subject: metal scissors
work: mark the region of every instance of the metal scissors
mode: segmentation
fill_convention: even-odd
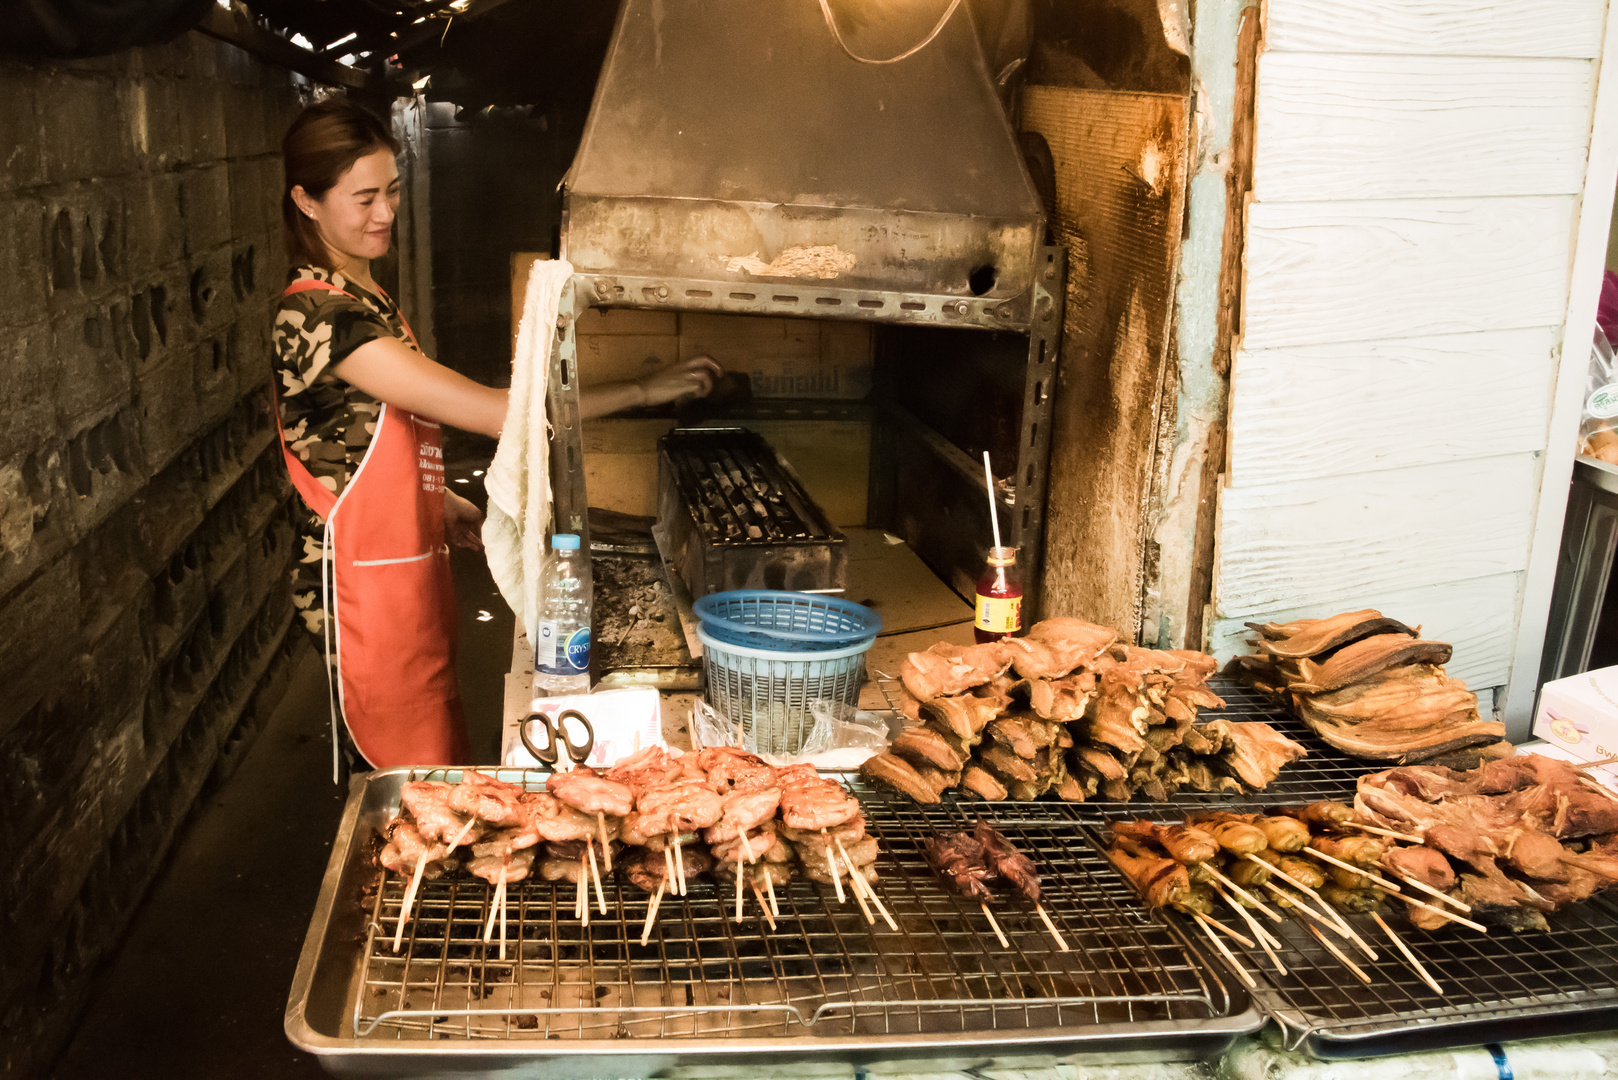
[[[520,722],[518,732],[523,745],[536,760],[555,769],[560,762],[564,748],[568,760],[574,764],[581,764],[587,759],[594,745],[594,731],[586,716],[576,709],[565,709],[553,720],[545,713],[531,712]],[[582,744],[573,742],[566,727],[568,720],[576,720],[583,728],[584,736]],[[545,744],[538,747],[529,735],[529,725],[536,722],[545,735]]]

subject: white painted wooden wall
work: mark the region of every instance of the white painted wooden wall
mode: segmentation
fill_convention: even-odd
[[[1242,337],[1232,367],[1229,455],[1220,504],[1210,645],[1221,657],[1246,650],[1244,622],[1376,607],[1456,646],[1450,670],[1479,690],[1537,676],[1537,660],[1523,665],[1516,631],[1542,515],[1561,521],[1540,498],[1558,386],[1608,0],[1267,0],[1264,52],[1258,62],[1253,198],[1247,223]]]

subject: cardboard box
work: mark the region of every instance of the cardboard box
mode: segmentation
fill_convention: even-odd
[[[1578,759],[1588,761],[1614,756],[1618,749],[1618,667],[1608,667],[1549,682],[1542,686],[1532,734]]]

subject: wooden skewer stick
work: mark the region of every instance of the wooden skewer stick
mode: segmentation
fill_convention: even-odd
[[[508,883],[504,875],[498,887],[500,918],[499,959],[504,960],[506,956]]]
[[[599,906],[599,911],[602,916],[607,915],[607,907],[605,901],[601,875],[594,852],[592,842],[586,841],[586,853],[594,879],[595,890]]]
[[[1218,920],[1211,917],[1200,911],[1190,907],[1181,907],[1177,909],[1193,917],[1195,920],[1207,923],[1247,948],[1257,948],[1257,944],[1251,939]]]
[[[665,876],[664,881],[670,883],[670,893],[674,893],[673,885],[675,874],[672,851],[666,843],[663,849],[663,853],[665,861]]]
[[[1304,847],[1301,851],[1330,864],[1351,872],[1365,877],[1390,892],[1395,893],[1401,893],[1402,889],[1397,885],[1371,870],[1357,866],[1331,856],[1311,847]]]
[[[423,877],[425,866],[428,861],[431,849],[429,848],[422,851],[404,897],[393,943],[393,950],[396,954],[401,950],[403,929]]]
[[[1259,923],[1256,918],[1239,903],[1227,895],[1221,894],[1228,904],[1247,924],[1250,930],[1257,939],[1262,949],[1274,965],[1278,974],[1284,976],[1288,973],[1274,950],[1279,945],[1278,939],[1274,939]],[[1271,945],[1273,939],[1276,945]]]
[[[745,858],[747,863],[751,864],[757,860],[753,852],[745,830],[740,833],[740,846],[742,854]]]
[[[1356,822],[1343,822],[1341,826],[1360,830],[1374,834],[1402,840],[1412,843],[1420,844],[1425,842],[1425,837],[1408,833],[1400,832]]]
[[[1209,929],[1206,923],[1201,920],[1207,917],[1203,916],[1197,920],[1197,924],[1215,948],[1225,959],[1244,984],[1250,989],[1256,989],[1256,981],[1224,943]]]
[[[1416,888],[1465,912],[1469,913],[1473,910],[1470,905],[1416,879],[1403,875],[1396,874],[1399,880]]]
[[[682,850],[679,831],[674,831],[673,836],[674,852],[674,864],[679,895],[683,896],[687,894],[686,878],[684,870]]]
[[[461,844],[472,830],[476,823],[476,817],[470,817],[463,828],[452,841],[448,844],[448,850],[452,852],[455,848]]]
[[[1299,920],[1300,924],[1304,926],[1318,941],[1363,982],[1368,985],[1372,982],[1370,976],[1318,930],[1313,923]]]
[[[760,888],[756,883],[751,886],[763,914],[769,927],[772,931],[776,929],[776,924],[773,915],[767,902]]]
[[[846,904],[846,897],[843,889],[839,865],[837,860],[832,853],[831,841],[823,829],[822,832],[827,860],[833,878],[833,882],[839,904]]]
[[[1613,801],[1618,802],[1618,795],[1597,781],[1587,776],[1581,776],[1580,780],[1588,787],[1600,794]]]
[[[775,891],[773,888],[773,874],[766,868],[764,876],[765,882],[765,889],[768,896],[770,909],[775,916],[780,916],[780,910]]]
[[[1278,923],[1283,921],[1279,914],[1259,900],[1251,893],[1233,881],[1217,869],[1210,863],[1204,863],[1205,867],[1214,880],[1227,886],[1240,897],[1248,901],[1255,907],[1264,912],[1269,918]]]
[[[649,906],[642,934],[639,943],[644,946],[648,943],[650,931],[662,898],[667,881],[659,881],[657,890]]]
[[[739,924],[743,918],[743,867],[739,861],[736,866],[736,878],[735,911],[734,921]]]
[[[1575,770],[1582,770],[1607,765],[1618,761],[1618,756],[1611,756],[1585,762],[1570,763]]]
[[[986,901],[980,901],[980,905],[985,916],[1002,947],[1010,949],[1010,944],[993,915]]]
[[[606,872],[612,872],[612,865],[610,845],[607,834],[603,811],[597,811],[599,837],[603,847],[603,859]]]
[[[1245,857],[1263,865],[1275,876],[1280,878],[1314,900],[1324,914],[1322,921],[1329,926],[1341,937],[1350,937],[1353,933],[1351,927],[1335,909],[1319,895],[1315,889],[1275,866],[1251,855]],[[1295,904],[1300,901],[1275,889],[1267,882],[1266,887],[1281,896],[1285,896]],[[1317,918],[1322,917],[1312,910],[1304,908]]]
[[[1400,896],[1399,899],[1412,906],[1424,909],[1440,916],[1449,921],[1456,922],[1486,934],[1488,931],[1486,926],[1462,916],[1456,914],[1449,910],[1406,896]]]
[[[1422,979],[1436,994],[1442,995],[1443,991],[1403,940],[1392,929],[1385,921],[1379,912],[1372,912],[1372,917],[1407,960]]]
[[[881,915],[891,930],[897,931],[898,926],[862,871],[853,864],[844,847],[840,837],[835,837],[835,843],[848,869],[851,884],[857,891],[863,890],[865,896]]]
[[[491,898],[489,916],[482,939],[486,944],[492,940],[494,928],[497,920],[500,905],[501,891],[504,885],[503,875],[501,881],[495,886]]]
[[[1069,946],[1052,921],[1042,904],[1035,904],[1035,912],[1042,921],[1062,952],[1067,952],[1071,951]]]
[[[1287,892],[1267,882],[1265,888],[1279,899],[1284,899],[1290,906],[1317,921],[1341,938],[1349,940],[1353,934],[1353,930],[1332,907],[1317,895],[1315,899],[1319,904],[1321,910],[1317,910],[1305,902],[1301,897]]]
[[[589,879],[587,859],[581,854],[579,886],[577,900],[578,915],[583,926],[587,927],[589,923],[589,908],[588,901]]]

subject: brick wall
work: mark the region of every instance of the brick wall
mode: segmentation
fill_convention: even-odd
[[[169,45],[65,64],[0,63],[0,371],[0,828],[0,1076],[25,1075],[48,1061],[70,1029],[96,963],[111,951],[203,784],[230,771],[281,692],[298,638],[286,633],[293,617],[286,575],[293,552],[287,488],[268,411],[269,314],[284,267],[279,221],[279,137],[300,101],[291,77],[213,40],[192,33]]]

